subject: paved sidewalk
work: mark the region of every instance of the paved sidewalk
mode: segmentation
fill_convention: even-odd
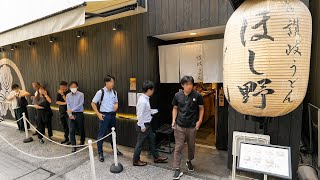
[[[65,179],[70,180],[86,180],[91,179],[90,170],[89,158],[87,149],[79,153],[67,158],[55,160],[51,160],[37,159],[23,154],[12,148],[4,141],[0,138],[0,180],[9,180],[13,179],[24,180],[32,179],[33,180],[42,180],[46,179],[53,180],[61,180]],[[119,160],[124,166],[124,171],[119,174],[114,174],[110,173],[109,168],[113,161],[113,156],[109,152],[106,156],[106,160],[104,163],[100,163],[96,156],[95,159],[97,178],[102,180],[111,179],[128,180],[151,179],[157,180],[172,179],[173,171],[163,168],[150,165],[143,167],[134,167],[130,158],[124,157],[120,157]],[[69,154],[71,149],[66,147],[62,147],[47,141],[46,140],[44,145],[39,143],[36,137],[33,137],[34,141],[26,144],[21,141],[25,138],[25,133],[19,133],[16,128],[5,125],[0,122],[0,134],[16,147],[25,152],[34,155],[45,157],[54,157]],[[185,174],[181,179],[186,180],[199,179]]]

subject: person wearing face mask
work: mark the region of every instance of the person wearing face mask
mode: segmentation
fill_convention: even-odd
[[[21,90],[17,84],[13,84],[11,88],[12,90],[7,98],[7,100],[11,101],[12,108],[14,111],[16,121],[17,120],[19,120],[23,115],[23,113],[25,113],[27,118],[28,118],[28,114],[27,107],[28,103],[26,99],[26,97],[30,96],[30,93],[26,92],[28,91]],[[19,132],[24,131],[25,131],[24,127],[24,123],[23,120],[21,120],[17,122]],[[28,127],[29,129],[29,125],[28,123]]]
[[[42,144],[44,143],[42,133],[44,136],[45,132],[45,127],[49,128],[48,129],[48,135],[51,140],[53,135],[52,126],[52,118],[53,114],[51,109],[50,104],[52,101],[48,93],[44,87],[40,86],[37,96],[34,97],[34,105],[37,110],[37,118],[38,126],[37,128],[40,133],[38,133],[39,142]]]
[[[105,86],[105,87],[98,91],[94,97],[92,101],[91,105],[93,109],[97,115],[99,120],[99,128],[98,135],[97,139],[103,138],[106,134],[107,130],[110,131],[112,127],[116,127],[116,112],[118,108],[118,104],[117,91],[113,90],[115,79],[112,75],[108,75],[104,78]],[[104,161],[103,150],[103,140],[102,140],[97,143],[98,149],[99,159],[100,163]],[[109,136],[111,145],[113,148],[113,144],[111,136]],[[118,155],[122,155],[122,154],[118,149],[117,152]]]
[[[76,141],[75,132],[77,127],[81,137],[80,141],[80,145],[84,145],[85,141],[84,119],[84,113],[83,115],[84,109],[84,105],[83,107],[84,101],[84,95],[82,92],[78,91],[78,84],[76,81],[72,81],[69,86],[71,91],[71,92],[67,94],[66,100],[67,104],[67,111],[69,118],[69,127],[71,144],[76,146]],[[72,148],[72,152],[76,152],[76,147]]]

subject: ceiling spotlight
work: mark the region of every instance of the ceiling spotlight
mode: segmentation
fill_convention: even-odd
[[[14,45],[11,45],[11,49],[10,47],[11,51],[12,51],[16,49],[18,47]]]
[[[77,34],[77,38],[80,38],[84,36],[84,32],[82,31],[78,31]]]
[[[198,34],[194,32],[190,33],[190,35],[193,35],[191,36]]]
[[[51,43],[55,41],[57,39],[54,37],[50,36],[49,42]]]
[[[121,25],[115,22],[112,24],[112,30],[115,31],[120,29]]]
[[[29,41],[28,43],[29,47],[36,45],[35,44],[35,42]]]

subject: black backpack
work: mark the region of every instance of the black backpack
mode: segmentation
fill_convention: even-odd
[[[101,102],[102,103],[104,96],[104,89],[103,88],[100,90],[102,94],[101,93],[101,98],[99,102],[97,104],[97,109],[100,113]],[[113,90],[113,91],[115,95],[116,96],[117,96],[117,92]]]

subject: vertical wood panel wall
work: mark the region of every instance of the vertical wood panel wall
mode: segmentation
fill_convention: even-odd
[[[149,19],[150,35],[157,35],[177,32],[190,30],[211,27],[216,26],[225,25],[228,19],[231,15],[233,13],[233,9],[229,0],[149,0],[149,11],[150,17]]]
[[[32,40],[36,43],[34,47],[29,47],[27,42],[23,42],[16,44],[18,48],[12,52],[9,46],[4,48],[8,50],[1,56],[13,60],[19,68],[23,76],[28,91],[33,92],[30,85],[34,81],[38,81],[42,84],[46,85],[54,101],[61,80],[65,80],[69,82],[75,80],[79,82],[79,90],[85,93],[85,105],[87,109],[91,109],[90,103],[97,90],[101,89],[104,85],[103,79],[108,74],[113,74],[116,78],[116,89],[118,93],[120,104],[119,111],[125,113],[134,113],[135,109],[126,105],[128,104],[129,78],[136,77],[138,92],[141,92],[141,85],[144,80],[150,80],[158,82],[158,64],[157,45],[159,40],[152,38],[148,38],[148,14],[142,14],[120,19],[116,21],[122,25],[120,31],[112,31],[112,22],[108,22],[55,34],[51,36],[58,38],[55,42],[49,43],[49,36],[37,38]],[[78,30],[84,31],[85,35],[81,38],[76,37]]]

